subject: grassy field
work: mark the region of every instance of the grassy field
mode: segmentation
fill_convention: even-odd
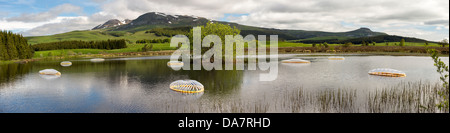
[[[74,40],[93,41],[101,40],[116,39],[124,39],[128,40],[132,42],[136,42],[136,40],[141,40],[145,39],[149,40],[154,39],[164,39],[168,37],[161,37],[157,36],[152,33],[145,33],[145,31],[141,31],[139,32],[133,33],[118,31],[111,32],[111,31],[105,32],[107,31],[97,30],[93,30],[91,31],[76,31],[49,36],[27,37],[28,41],[29,44],[34,45],[32,44],[43,43],[53,42],[64,41],[70,41]]]
[[[91,54],[110,53],[120,53],[135,52],[139,52],[140,49],[146,45],[144,44],[127,44],[128,47],[123,49],[106,50],[98,49],[73,49],[59,50],[43,51],[39,51],[35,52],[35,54],[33,58],[38,58],[49,57],[49,53],[51,52],[53,56],[63,56],[73,54],[79,54],[77,55],[84,54]],[[158,44],[148,44],[148,48],[151,45],[153,45],[152,51],[172,50],[174,50],[177,48],[171,48],[169,43],[160,43]]]
[[[425,43],[408,42],[407,42],[405,42],[405,46],[425,46]],[[399,46],[400,42],[389,42],[389,46]],[[429,43],[428,47],[429,46],[438,47],[442,46],[436,43]],[[386,46],[386,43],[376,43],[375,47],[376,46]],[[372,45],[371,43],[370,45]]]
[[[50,52],[52,56],[63,56],[73,54],[90,54],[111,53],[120,53],[137,52],[144,47],[145,44],[127,44],[128,47],[123,49],[106,50],[98,49],[73,49],[59,50],[43,51],[39,51],[35,52],[34,58],[37,58],[48,57]],[[176,48],[172,48],[170,47],[170,43],[157,43],[153,44],[147,44],[148,46],[153,45],[153,47],[152,51],[173,50],[177,49]],[[300,47],[312,47],[312,44],[295,43],[291,42],[279,42],[279,48]],[[426,46],[422,43],[410,43],[406,42],[404,46]],[[329,44],[329,47],[335,47],[340,46],[343,44]],[[378,43],[374,46],[386,46],[385,43]],[[434,43],[430,43],[429,46],[439,47],[439,45]],[[389,46],[396,46],[393,44],[399,44],[399,42],[391,42]],[[351,47],[360,47],[360,45],[354,45]],[[317,44],[317,47],[319,47],[319,44]],[[369,46],[373,46],[372,44]]]
[[[312,47],[312,44],[297,43],[291,42],[279,42],[278,45],[278,47]],[[327,44],[330,46],[339,46],[342,44]],[[319,44],[315,45],[318,46],[319,46]]]
[[[59,56],[89,54],[114,53],[119,53],[138,52],[146,44],[135,44],[136,40],[151,39],[164,39],[168,37],[157,36],[152,33],[145,33],[145,31],[132,32],[120,31],[90,30],[92,31],[76,31],[49,36],[31,37],[27,37],[29,44],[33,45],[38,43],[55,42],[69,40],[76,40],[91,41],[113,39],[124,39],[128,40],[127,45],[129,47],[122,49],[109,50],[95,49],[74,49],[43,51],[39,51],[35,52],[34,58],[44,58],[50,56]],[[279,48],[296,47],[312,47],[312,44],[296,43],[293,41],[282,41],[278,43]],[[160,43],[158,44],[153,44],[152,43],[153,47],[152,51],[171,50],[175,50],[175,48],[170,48],[168,43]],[[404,46],[425,46],[425,43],[416,43],[406,42]],[[389,46],[398,46],[400,42],[389,42]],[[328,44],[330,48],[341,46],[343,44]],[[434,47],[439,47],[439,45],[435,43],[431,43],[427,46]],[[386,43],[376,43],[375,46],[386,46]],[[319,39],[324,39],[324,37],[317,38],[310,38],[310,40]],[[321,45],[317,43],[316,47],[320,47]],[[361,45],[353,45],[353,47],[357,47]],[[371,43],[370,46],[374,46]]]
[[[291,42],[287,41],[288,42],[280,42],[278,43],[279,47],[312,47],[312,44],[308,44],[300,43]],[[425,46],[425,43],[406,42],[405,42],[405,46]],[[389,42],[389,46],[397,46],[401,43],[397,42]],[[429,45],[427,46],[434,47],[440,47],[440,45],[436,43],[429,43]],[[376,43],[375,46],[386,46],[386,43]],[[335,46],[340,46],[343,44],[327,44],[332,47]],[[360,45],[352,45],[355,46],[362,46]],[[316,44],[316,46],[319,46],[319,44]],[[371,43],[370,46],[373,46]],[[447,45],[446,47],[448,47]],[[396,44],[398,45],[395,45]]]
[[[328,36],[324,37],[315,37],[306,39],[294,40],[289,40],[293,42],[297,41],[301,41],[314,40],[324,40],[333,39],[344,40],[351,39],[351,37],[346,37],[332,36]]]

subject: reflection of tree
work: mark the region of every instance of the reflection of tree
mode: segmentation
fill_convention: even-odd
[[[243,81],[243,71],[234,70],[230,71],[221,70],[219,71],[210,71],[202,70],[200,71],[188,71],[188,75],[190,79],[196,80],[203,84],[205,87],[205,91],[206,91],[211,94],[220,94],[224,93],[226,94],[230,93],[234,90],[239,89]]]
[[[187,78],[198,81],[204,85],[206,92],[212,94],[230,93],[235,89],[239,88],[243,80],[243,71],[208,71],[204,70],[198,71],[191,70],[187,71],[182,70],[178,71],[173,70],[166,65],[169,60],[119,60],[111,61],[112,60],[98,63],[94,63],[87,61],[72,61],[73,65],[69,67],[61,67],[58,61],[52,62],[35,62],[27,64],[16,64],[0,65],[0,83],[7,82],[11,82],[19,76],[21,76],[30,72],[36,72],[43,69],[53,68],[59,71],[64,75],[73,74],[78,74],[95,73],[94,76],[104,79],[113,86],[117,85],[119,83],[123,82],[124,77],[128,77],[137,79],[144,84],[157,84],[167,82],[169,83],[178,80],[184,80]]]
[[[11,63],[13,64],[1,65],[0,66],[0,84],[8,82],[12,82],[17,79],[26,74],[29,73],[32,67],[32,65],[30,64],[23,64]]]
[[[127,75],[131,77],[135,76],[139,76],[140,81],[148,84],[156,82],[171,82],[177,80],[186,80],[184,79],[178,79],[176,78],[185,77],[193,80],[197,80],[205,86],[205,90],[209,93],[229,93],[233,90],[239,88],[243,80],[243,71],[235,71],[237,70],[229,71],[205,71],[207,70],[196,71],[192,70],[188,71],[181,70],[176,72],[169,67],[167,65],[168,60],[138,60],[136,61],[128,61],[126,64],[127,71]]]

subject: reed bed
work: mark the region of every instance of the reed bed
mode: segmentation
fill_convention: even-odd
[[[448,109],[443,110],[439,110],[436,105],[441,98],[437,93],[442,85],[418,82],[416,83],[401,83],[396,86],[369,91],[368,90],[346,89],[327,89],[318,91],[303,89],[281,91],[276,94],[260,96],[253,98],[239,98],[233,97],[217,99],[209,98],[203,98],[191,100],[181,99],[175,98],[157,105],[158,112],[179,113],[449,113]]]
[[[442,98],[438,95],[438,91],[442,88],[441,85],[437,84],[433,85],[429,84],[424,84],[421,82],[416,83],[405,83],[400,85],[396,87],[382,89],[375,92],[369,93],[366,107],[370,113],[440,113],[444,112],[449,113],[448,109],[439,110],[436,105]]]

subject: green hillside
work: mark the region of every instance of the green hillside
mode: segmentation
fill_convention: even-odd
[[[113,39],[124,39],[128,41],[128,43],[133,43],[139,40],[164,39],[169,37],[174,33],[173,29],[206,25],[210,20],[200,17],[176,15],[167,15],[160,13],[151,12],[142,15],[126,24],[98,29],[94,28],[96,30],[75,31],[59,34],[47,36],[27,37],[29,44],[76,40],[91,41]],[[288,40],[290,42],[296,42],[308,44],[317,43],[322,43],[326,42],[332,44],[340,44],[350,42],[357,44],[363,40],[371,42],[398,42],[400,39],[405,38],[407,42],[426,42],[426,40],[396,36],[391,36],[384,33],[371,31],[369,28],[361,28],[356,30],[345,32],[330,32],[316,31],[294,30],[287,30],[249,26],[229,22],[211,21],[214,23],[221,23],[235,27],[241,30],[241,35],[245,36],[250,34],[255,35],[278,35],[279,40],[282,41]],[[146,33],[147,31],[151,31],[155,29],[170,32],[172,33],[151,32]],[[111,25],[112,22],[118,22],[110,20],[104,24],[98,26],[102,26]],[[153,34],[158,33],[158,35]]]
[[[133,33],[121,31],[116,31],[94,30],[88,30],[86,31],[75,31],[59,34],[49,36],[45,36],[27,37],[28,41],[29,44],[34,45],[32,44],[43,43],[65,41],[79,40],[88,41],[104,40],[113,39],[124,39],[129,41],[130,42],[134,42],[138,40],[149,39],[164,39],[168,37],[158,36],[154,35],[156,34],[150,33],[145,33],[145,31],[141,31]]]

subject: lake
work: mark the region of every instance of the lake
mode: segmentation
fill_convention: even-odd
[[[299,112],[415,112],[419,106],[435,99],[424,96],[420,92],[426,92],[431,93],[439,81],[439,77],[431,57],[407,56],[382,56],[344,55],[345,60],[328,60],[328,56],[291,54],[287,55],[281,55],[279,60],[297,58],[311,61],[311,64],[287,64],[279,63],[278,77],[275,81],[265,82],[259,82],[259,75],[267,72],[261,71],[235,71],[175,71],[168,67],[169,56],[121,58],[106,59],[106,61],[94,63],[86,59],[69,60],[74,64],[69,67],[60,67],[60,61],[41,61],[24,64],[16,64],[0,65],[0,113],[35,113],[80,113],[115,113],[120,112],[131,113],[180,112],[278,112],[282,113]],[[194,94],[183,94],[169,90],[169,85],[172,81],[190,79],[196,80],[203,84],[205,88],[204,93]],[[391,68],[405,72],[408,76],[403,78],[384,77],[369,75],[368,71],[377,68]],[[62,76],[56,79],[46,79],[41,77],[38,72],[49,67],[61,72]],[[407,100],[395,101],[395,99],[413,99],[416,95],[422,98],[422,101],[409,101],[408,106],[398,104]],[[392,102],[386,102],[382,100],[391,98]],[[448,64],[448,57],[441,58]],[[429,112],[437,112],[429,109],[422,111]],[[378,96],[382,98],[380,102],[376,100]],[[393,96],[399,94],[399,98]],[[383,98],[384,94],[388,98]]]

